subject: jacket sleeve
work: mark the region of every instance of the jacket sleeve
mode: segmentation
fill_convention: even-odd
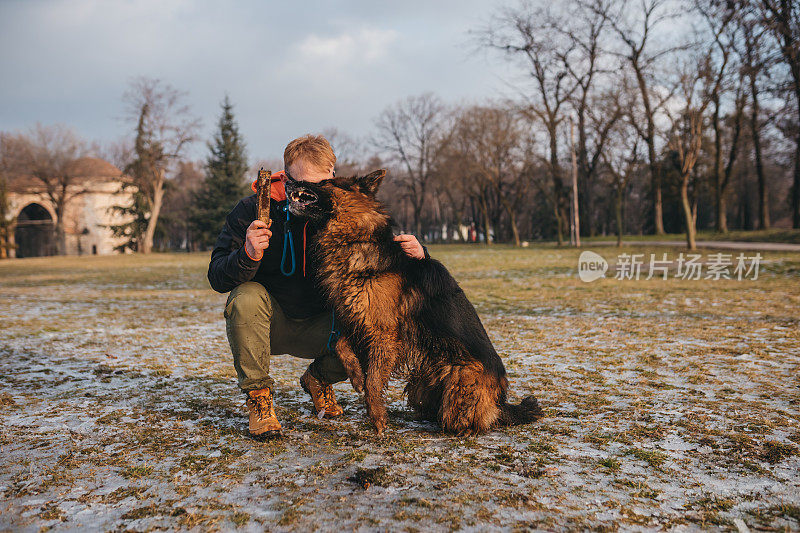
[[[424,259],[430,259],[431,257],[429,252],[427,248],[423,244],[422,246],[424,253]]]
[[[247,228],[255,217],[255,204],[251,206],[248,198],[239,202],[227,217],[223,228],[217,239],[211,258],[207,276],[211,286],[217,292],[224,293],[243,283],[251,280],[255,276],[261,261],[254,261],[245,253],[244,241]]]

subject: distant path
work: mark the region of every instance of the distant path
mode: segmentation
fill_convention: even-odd
[[[730,241],[695,241],[698,248],[724,249],[741,250],[766,251],[800,252],[800,244],[760,242]],[[623,246],[656,246],[685,247],[687,242],[678,240],[670,241],[633,241],[623,240]],[[616,241],[589,241],[582,245],[583,248],[594,246],[616,246]]]

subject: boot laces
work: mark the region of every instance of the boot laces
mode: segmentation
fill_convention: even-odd
[[[327,384],[322,387],[322,395],[325,401],[326,408],[335,406],[336,402],[333,389],[331,385]]]
[[[255,408],[257,416],[260,420],[270,415],[273,407],[273,402],[271,396],[260,395],[253,398],[250,398],[250,400],[253,404]]]

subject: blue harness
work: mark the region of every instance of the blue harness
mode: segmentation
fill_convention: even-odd
[[[284,241],[280,267],[281,273],[288,278],[294,274],[296,266],[296,262],[290,223],[290,214],[287,203],[282,209],[286,214],[286,220],[284,230]],[[327,348],[330,353],[335,353],[335,344],[340,334],[335,325],[335,315],[332,310],[331,319],[331,332],[328,339]],[[291,258],[291,269],[286,269],[287,249]]]
[[[281,272],[283,275],[288,277],[294,275],[296,263],[290,224],[290,214],[287,203],[283,208],[283,209],[286,214],[286,220],[284,230],[284,242],[281,262],[280,267]],[[287,248],[289,249],[291,258],[291,269],[286,270],[285,265],[287,253]]]

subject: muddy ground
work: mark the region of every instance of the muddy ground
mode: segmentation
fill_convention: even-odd
[[[406,410],[399,380],[389,390],[390,426],[384,439],[373,435],[360,399],[345,382],[334,387],[346,412],[339,420],[316,420],[297,381],[307,362],[284,355],[273,357],[277,412],[286,430],[283,441],[262,443],[248,439],[245,401],[237,386],[222,315],[225,296],[211,292],[205,280],[207,254],[28,259],[0,262],[0,531],[154,530],[241,531],[638,530],[800,530],[800,254],[766,252],[758,280],[602,280],[585,284],[577,278],[577,251],[548,248],[523,249],[431,246],[431,253],[449,267],[474,303],[510,375],[512,400],[535,393],[547,415],[540,422],[475,438],[447,437]],[[618,252],[605,248],[597,251],[609,257]],[[636,248],[635,253],[666,252]]]

